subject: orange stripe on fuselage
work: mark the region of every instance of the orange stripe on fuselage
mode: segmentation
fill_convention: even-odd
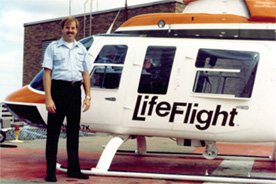
[[[246,3],[250,13],[250,21],[267,22],[275,22],[276,18],[276,0],[261,0],[263,1],[257,0],[245,0]]]
[[[160,14],[151,14],[141,15],[134,17],[123,24],[121,27],[125,27],[144,26],[148,26],[157,25],[160,20],[164,20],[167,25],[170,24],[170,25],[175,24],[206,24],[227,23],[249,23],[248,19],[245,17],[235,15],[219,14],[214,15],[212,14],[191,14],[169,13],[162,13]]]
[[[192,2],[196,1],[198,0],[183,0],[183,2],[187,5]]]
[[[14,92],[8,96],[5,100],[5,101],[10,102],[27,103],[37,103],[44,104],[45,102],[45,95],[36,93],[36,92],[31,91],[28,87],[29,86],[26,86]]]

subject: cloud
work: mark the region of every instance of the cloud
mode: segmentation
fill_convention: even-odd
[[[13,51],[3,54],[0,53],[0,64],[4,64],[8,65],[6,64],[17,65],[22,65],[22,62],[21,62],[23,59],[23,54],[21,50],[13,50]]]
[[[13,51],[9,53],[2,55],[4,54],[0,54],[0,85],[1,91],[5,89],[3,88],[10,87],[18,88],[22,86],[22,80],[23,68],[23,64],[22,59],[23,61],[23,55],[21,51],[19,50],[17,51]]]
[[[14,10],[10,10],[12,11],[1,11],[0,21],[0,25],[2,25],[0,32],[0,38],[1,42],[0,43],[1,53],[6,52],[10,49],[13,48],[20,49],[18,48],[23,48],[22,44],[23,42],[23,23],[24,19],[28,18],[28,16],[26,13]]]
[[[2,1],[1,5],[3,6],[3,9],[9,9],[18,10],[26,12],[31,12],[35,14],[49,14],[49,13],[54,15],[60,13],[58,12],[63,11],[64,7],[68,7],[68,0],[43,0],[45,1],[39,0],[0,0]],[[82,0],[78,0],[80,1]]]
[[[22,85],[23,63],[24,27],[24,23],[27,23],[44,20],[65,16],[69,14],[69,5],[68,0],[48,0],[44,1],[38,0],[1,0],[0,17],[0,23],[1,27],[0,32],[0,89],[0,102],[10,93],[16,89],[20,88]],[[80,13],[83,12],[83,5],[81,11],[79,5],[75,6],[75,4],[72,8],[72,14]],[[73,3],[79,3],[83,0],[71,0]],[[74,12],[79,11],[81,12]]]
[[[66,0],[58,0],[60,1],[52,0],[43,1],[31,0],[1,0],[0,19],[0,25],[2,25],[0,31],[0,64],[8,59],[10,61],[12,60],[7,58],[16,58],[18,61],[18,57],[12,56],[14,54],[18,54],[19,50],[23,56],[24,35],[24,23],[42,20],[49,19],[57,17],[56,12],[52,11],[56,8],[52,8],[55,6],[58,8],[62,7]],[[20,57],[23,63],[23,57]],[[62,14],[62,12],[60,9],[59,13]]]
[[[0,102],[2,102],[6,96],[12,92],[13,91],[22,87],[22,83],[23,65],[23,53],[20,49],[16,51],[12,51],[8,53],[4,54],[0,54]]]
[[[23,53],[24,29],[24,23],[28,23],[33,22],[61,17],[69,15],[69,0],[48,0],[44,1],[38,0],[1,0],[0,17],[0,23],[1,27],[0,32],[0,52],[2,54],[14,49],[22,49]],[[84,0],[71,0],[72,5],[71,10],[72,15],[77,14],[83,13],[84,9],[83,4]],[[89,9],[87,6],[87,12]]]
[[[22,75],[23,67],[23,61],[22,63],[23,58],[23,54],[20,49],[16,51],[13,51],[6,54],[1,54],[0,52],[0,80],[0,84],[7,83],[14,85],[15,84],[21,84],[21,80],[18,80],[22,78],[23,77],[19,75]],[[8,80],[7,79],[7,78],[10,74],[11,76],[11,78],[16,80]],[[19,82],[14,82],[17,80],[17,81]]]

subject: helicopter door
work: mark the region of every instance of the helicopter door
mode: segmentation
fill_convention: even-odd
[[[122,90],[119,90],[121,81],[122,73],[123,72],[125,59],[128,48],[127,45],[117,45],[104,45],[101,49],[94,62],[93,69],[90,75],[91,94],[92,96],[91,105],[91,109],[89,113],[85,113],[82,115],[87,117],[84,119],[93,124],[97,124],[106,125],[108,124],[117,125],[121,123],[121,112],[123,100]],[[101,127],[106,127],[105,125]]]
[[[128,95],[126,99],[125,111],[127,115],[123,126],[130,127],[157,129],[172,129],[172,124],[168,123],[169,117],[168,109],[166,109],[170,107],[170,101],[169,97],[172,95],[167,95],[169,90],[169,81],[172,81],[171,76],[172,68],[175,55],[176,51],[176,47],[172,46],[151,46],[146,46],[146,53],[140,54],[144,57],[140,59],[139,70],[135,70],[136,84],[135,82],[136,87],[128,88]]]

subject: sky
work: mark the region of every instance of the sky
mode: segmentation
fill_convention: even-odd
[[[87,14],[90,10],[90,0],[0,0],[0,103],[12,92],[22,87],[23,63],[24,29],[24,23],[28,23],[62,17],[69,15],[70,11],[72,16],[84,13],[84,3],[87,1],[86,8],[85,7]],[[92,0],[92,12],[94,11],[111,9],[125,6],[125,0]],[[161,0],[127,0],[128,6],[144,3],[149,3]]]

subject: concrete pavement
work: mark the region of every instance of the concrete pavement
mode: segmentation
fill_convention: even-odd
[[[276,171],[275,162],[264,160],[238,160],[231,161],[227,159],[218,158],[213,160],[208,160],[203,158],[183,157],[153,156],[145,156],[123,155],[117,154],[114,159],[111,166],[111,170],[126,170],[134,172],[139,171],[156,172],[160,173],[165,172],[173,174],[175,173],[198,174],[204,175],[206,172],[210,175],[215,174],[242,176],[248,177],[249,173],[252,177],[260,177],[276,178]],[[13,143],[5,142],[5,144],[10,144],[17,145],[17,148],[0,148],[0,158],[1,163],[0,172],[0,183],[45,183],[44,179],[46,170],[45,155],[45,139],[37,140],[24,140],[24,143]],[[188,183],[204,183],[199,181],[180,181],[164,179],[152,179],[136,178],[118,177],[90,176],[89,180],[80,180],[67,178],[65,173],[57,170],[57,175],[58,183],[87,184],[93,183],[100,184],[122,183],[126,184],[130,183],[140,184],[144,183],[151,184],[165,184]],[[80,162],[82,168],[94,168],[96,165],[103,149],[112,136],[99,136],[80,137]],[[227,144],[220,143],[216,145],[221,154],[231,154],[261,156],[270,156],[273,151],[273,146],[269,144],[267,145],[249,145]],[[147,151],[168,152],[202,153],[205,148],[196,148],[177,146],[174,140],[166,138],[154,138],[147,138]],[[59,144],[58,162],[63,165],[67,165],[66,143],[66,139],[60,138]],[[136,140],[129,140],[120,147],[120,150],[136,150]]]

